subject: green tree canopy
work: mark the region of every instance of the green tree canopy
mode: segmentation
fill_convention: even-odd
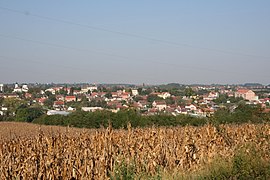
[[[16,112],[16,121],[27,122],[31,122],[35,119],[39,117],[44,114],[41,108],[33,107],[27,108],[29,107],[22,107],[24,108],[19,108]]]

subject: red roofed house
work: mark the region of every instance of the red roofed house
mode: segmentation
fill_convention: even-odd
[[[54,105],[64,105],[64,102],[62,101],[54,101]]]
[[[56,100],[59,101],[64,101],[65,98],[64,95],[56,95]]]
[[[246,100],[252,101],[253,100],[258,100],[258,96],[256,96],[256,95],[252,90],[246,89],[238,89],[235,93],[235,97],[241,97]]]
[[[32,98],[32,94],[28,93],[25,93],[25,98]]]
[[[60,110],[58,111],[64,110],[65,106],[65,105],[64,101],[54,101],[53,106],[55,110]]]
[[[146,114],[150,115],[154,115],[158,113],[158,109],[156,108],[150,108],[149,110],[148,108],[148,113]]]
[[[109,101],[111,102],[107,102],[107,105],[112,108],[118,109],[122,109],[123,107],[122,103],[118,101]]]
[[[263,113],[270,113],[270,109],[269,108],[265,108],[263,111]]]
[[[44,102],[48,99],[44,97],[41,98],[37,99],[37,100],[40,105],[44,105]]]
[[[91,97],[93,98],[97,98],[99,94],[97,92],[93,92],[92,94],[91,92]]]
[[[119,93],[117,92],[111,92],[112,97],[115,98],[119,96]]]
[[[145,100],[139,100],[138,102],[142,109],[143,108],[147,108],[147,107],[149,103]]]
[[[54,106],[53,104],[54,109],[59,110],[63,110],[64,108],[64,102],[62,101],[54,101]]]
[[[128,99],[130,97],[130,93],[126,92],[124,92],[119,96],[123,99]]]
[[[76,101],[76,96],[66,96],[65,99],[66,102],[69,102]]]
[[[164,110],[167,108],[166,102],[164,101],[154,101],[152,104],[152,106],[158,109],[159,111]]]

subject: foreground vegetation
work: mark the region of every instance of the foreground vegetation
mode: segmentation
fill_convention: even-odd
[[[270,179],[270,124],[215,125],[206,125],[198,127],[191,126],[181,127],[164,127],[132,128],[128,125],[127,130],[121,129],[116,130],[111,127],[94,130],[76,129],[53,127],[46,128],[23,123],[1,123],[0,156],[0,179],[113,179],[222,179]],[[31,132],[31,135],[22,132]],[[16,132],[11,128],[16,127]],[[35,129],[36,134],[32,133]]]

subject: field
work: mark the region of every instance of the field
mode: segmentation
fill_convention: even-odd
[[[245,173],[238,165],[243,165],[243,157],[249,161],[245,167],[255,173],[254,168],[249,166],[253,162],[256,166],[262,166],[265,179],[270,173],[269,165],[270,159],[270,124],[262,124],[224,125],[217,127],[210,125],[199,127],[175,127],[171,128],[167,127],[158,128],[154,127],[141,129],[139,128],[134,129],[130,127],[126,130],[122,129],[118,130],[113,130],[112,128],[92,130],[50,126],[42,126],[25,123],[0,122],[0,179],[110,179],[147,179],[151,178],[158,179],[158,178],[169,179],[178,178],[195,179],[221,171],[226,174],[221,176],[224,178],[235,170],[235,164],[239,171],[234,173],[236,178]],[[259,173],[262,173],[260,168]]]

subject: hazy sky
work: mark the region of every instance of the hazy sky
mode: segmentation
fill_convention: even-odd
[[[218,83],[229,84],[234,83],[257,82],[270,85],[270,0],[226,0],[222,1],[212,0],[192,0],[188,1],[172,0],[139,0],[133,1],[121,0],[107,1],[103,0],[95,1],[48,0],[44,1],[30,0],[0,0],[0,83],[27,82],[60,82],[69,83],[78,82],[101,83],[114,83],[157,84],[173,82],[190,84],[195,83]]]

